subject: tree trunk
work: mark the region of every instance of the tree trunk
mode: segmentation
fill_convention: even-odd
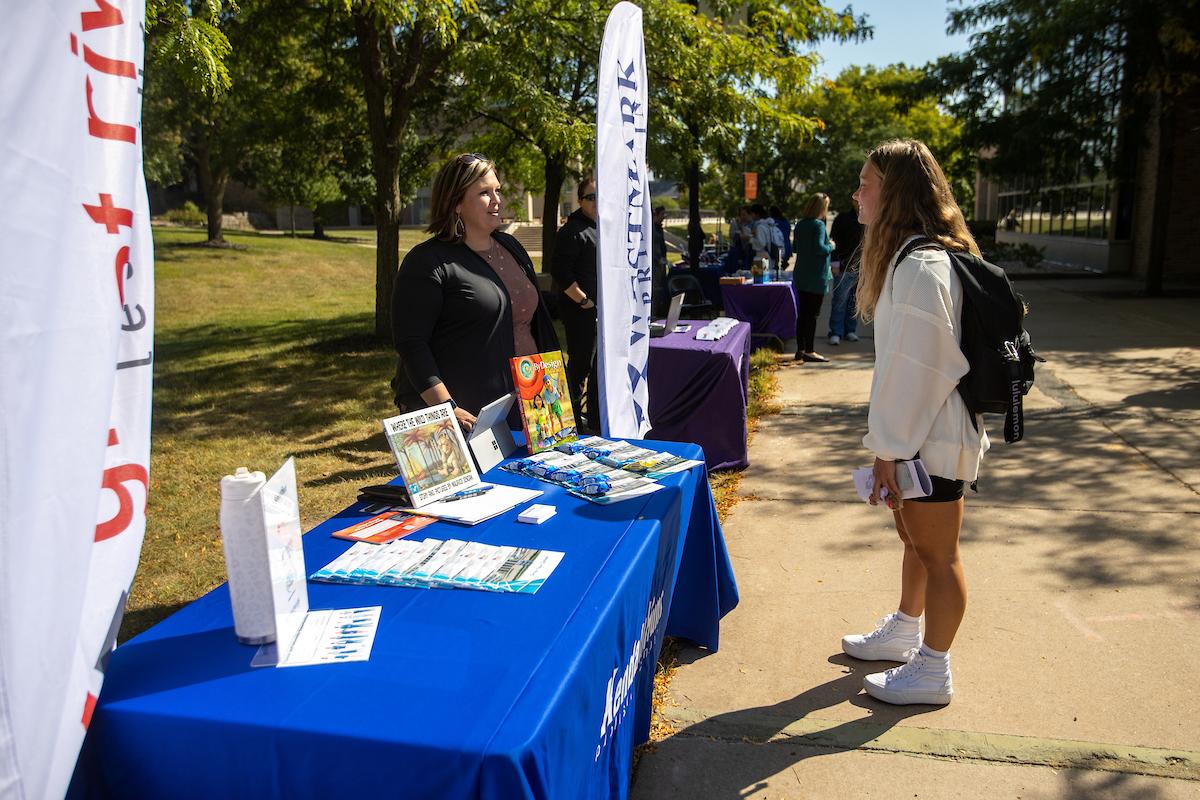
[[[328,238],[325,232],[324,227],[323,219],[318,208],[314,207],[313,212],[313,239],[323,240]]]
[[[381,341],[392,342],[391,317],[391,299],[396,276],[399,266],[399,236],[401,203],[399,185],[399,165],[395,159],[377,165],[375,209],[377,242],[376,255],[376,295],[375,334]]]
[[[394,102],[389,103],[391,84],[384,50],[392,47],[390,36],[381,35],[373,16],[367,10],[358,10],[353,17],[364,86],[375,186],[374,209],[377,241],[376,259],[375,335],[380,341],[391,342],[391,297],[399,262],[399,214],[400,210],[399,153],[407,119],[395,119],[397,111]]]
[[[1149,252],[1144,290],[1147,296],[1155,297],[1163,295],[1163,280],[1167,250],[1168,225],[1172,182],[1174,139],[1174,118],[1172,101],[1160,91],[1156,104],[1157,149],[1158,153],[1153,200],[1152,220],[1149,231]]]
[[[566,158],[560,154],[545,158],[544,180],[545,184],[543,208],[542,253],[542,272],[550,272],[559,217],[558,211],[561,200],[561,192],[566,174]]]
[[[228,169],[220,169],[214,174],[212,167],[210,150],[207,140],[202,140],[196,148],[197,177],[205,202],[206,209],[208,242],[214,244],[223,244],[223,196],[229,177]]]
[[[295,208],[294,203],[289,204],[290,226],[290,232],[291,238],[296,238]]]
[[[688,257],[689,267],[693,270],[699,269],[700,259],[704,244],[704,234],[700,218],[700,165],[697,161],[686,166],[686,174],[688,197]]]

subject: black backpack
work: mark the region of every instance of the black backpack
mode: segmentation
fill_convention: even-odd
[[[1022,322],[1028,310],[1004,270],[967,252],[953,251],[928,238],[918,238],[903,247],[895,262],[896,266],[914,250],[934,248],[945,251],[962,285],[964,301],[961,317],[961,348],[969,363],[969,371],[959,382],[957,388],[967,408],[974,413],[1005,413],[1004,437],[1008,443],[1020,441],[1024,436],[1023,399],[1034,383],[1034,364],[1045,360],[1035,352]]]

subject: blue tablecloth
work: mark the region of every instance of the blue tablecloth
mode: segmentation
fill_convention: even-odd
[[[751,323],[753,335],[771,334],[784,342],[796,336],[797,303],[792,284],[783,282],[766,284],[722,285],[724,315]]]
[[[543,798],[626,797],[633,747],[647,738],[654,668],[665,632],[717,649],[720,618],[737,604],[737,590],[703,468],[666,479],[664,491],[604,508],[572,497],[556,487],[503,472],[500,482],[545,489],[539,501],[557,506],[558,514],[540,526],[517,524],[517,509],[471,528],[439,522],[414,535],[561,550],[567,555],[536,596],[521,596],[467,591],[309,584],[310,608],[384,606],[370,662],[284,669],[250,669],[253,649],[235,642],[227,588],[223,585],[114,651],[71,794],[78,797],[266,798],[270,797]],[[350,545],[327,534],[362,518],[359,503],[303,537],[309,573]],[[703,459],[697,446],[654,442],[656,448]]]
[[[703,447],[709,470],[748,467],[747,428],[747,409],[749,394],[750,325],[740,322],[722,339],[715,341],[696,341],[695,334],[706,322],[691,321],[692,330],[651,339],[648,359],[649,411],[652,428],[648,435],[657,439],[697,442]]]

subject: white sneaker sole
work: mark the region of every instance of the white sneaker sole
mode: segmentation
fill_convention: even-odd
[[[873,674],[864,678],[863,686],[865,691],[873,697],[884,702],[895,705],[923,704],[930,705],[948,705],[953,697],[953,690],[946,692],[931,690],[898,690],[889,688],[872,680]]]
[[[902,648],[894,647],[884,647],[859,643],[847,638],[842,638],[842,648],[844,653],[854,658],[867,661],[890,661],[904,663],[908,661],[907,655],[909,650],[920,645],[919,641]]]

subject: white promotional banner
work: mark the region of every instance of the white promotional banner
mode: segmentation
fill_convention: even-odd
[[[612,10],[607,20],[601,51],[598,79],[596,177],[598,217],[598,367],[601,413],[601,431],[605,436],[639,438],[649,430],[647,372],[651,299],[651,267],[649,255],[652,227],[646,156],[647,85],[641,8],[628,2],[620,2]]]
[[[153,334],[153,263],[140,129],[145,0],[40,0],[8,5],[0,36],[5,68],[0,81],[0,292],[0,798],[50,798],[64,795],[96,701],[139,556],[144,531],[148,482]]]

